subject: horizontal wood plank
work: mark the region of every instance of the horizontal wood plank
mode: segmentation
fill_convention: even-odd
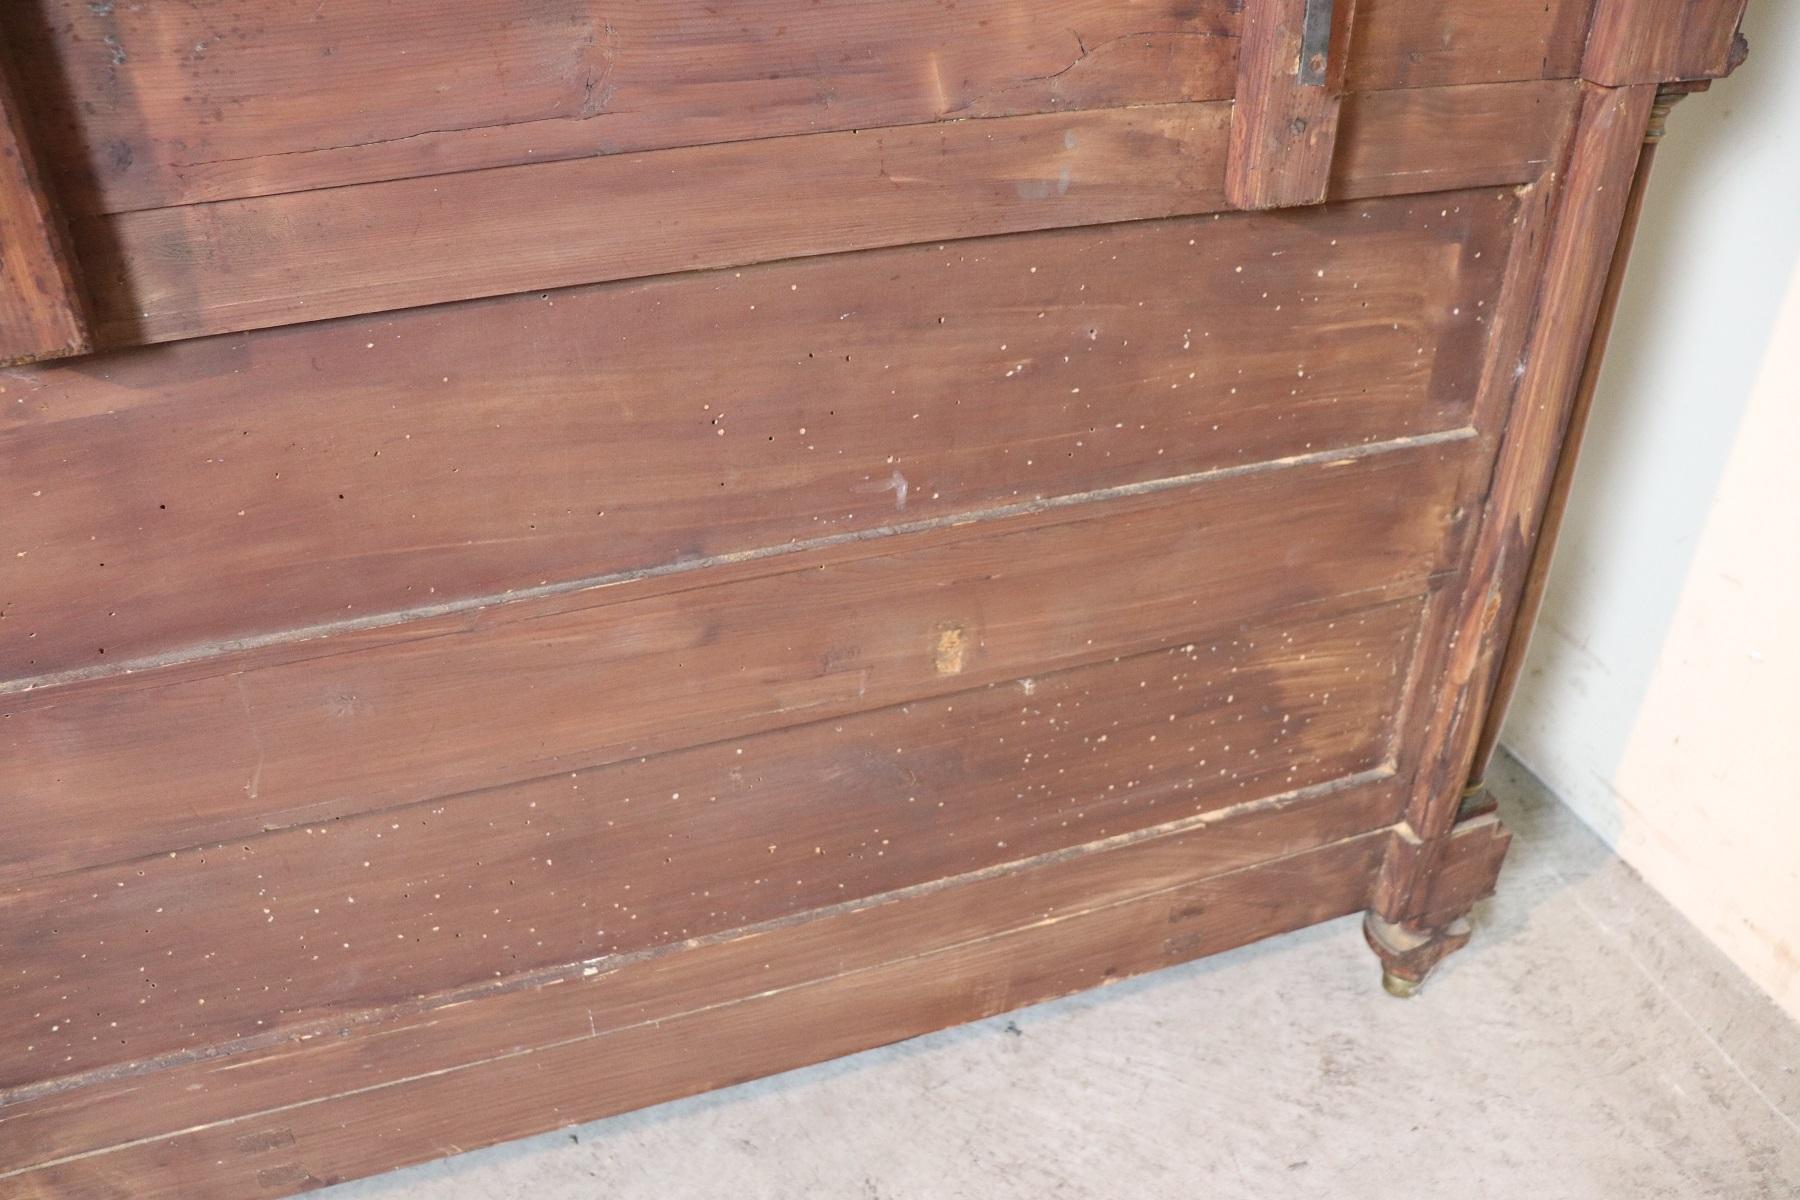
[[[262,1051],[185,1065],[0,1107],[5,1184],[26,1199],[106,1196],[127,1179],[135,1196],[188,1198],[285,1191],[435,1157],[447,1140],[469,1147],[626,1110],[910,1036],[1220,950],[1353,911],[1362,906],[1387,830],[1352,836],[1392,805],[1393,788],[1376,783],[1314,797],[1251,819],[1191,827],[1002,874],[961,880],[737,937],[562,972],[522,987],[392,1016],[338,1037],[283,1038]]]
[[[1232,628],[1251,615],[1389,588],[1417,596],[1431,576],[1454,564],[1465,500],[1484,478],[1475,440],[1455,437],[1304,467],[1233,473],[1172,492],[1137,495],[1033,517],[922,531],[874,556],[791,566],[781,573],[629,601],[630,589],[596,593],[587,607],[545,612],[530,601],[511,606],[499,624],[476,612],[433,637],[409,638],[403,629],[363,648],[256,669],[219,659],[204,676],[161,681],[156,674],[10,697],[0,736],[18,805],[0,856],[7,877],[40,875],[482,788],[911,700],[1153,648]]]
[[[1355,31],[1347,71],[1346,88],[1357,92],[1545,79],[1570,79],[1579,76],[1591,0],[1544,0],[1534,3],[1403,0],[1356,0]]]
[[[153,342],[522,291],[874,247],[1216,211],[1227,207],[1223,190],[1231,105],[1218,103],[1163,105],[839,133],[556,162],[85,219],[75,229],[94,292],[100,338],[111,345]],[[1369,101],[1382,116],[1355,122],[1342,131],[1332,193],[1340,198],[1525,182],[1547,161],[1574,86],[1557,81],[1379,93]]]
[[[947,7],[932,0],[894,0],[874,7],[859,0],[737,0],[726,7],[686,0],[495,0],[473,7],[432,0],[217,0],[204,8],[162,4],[92,6],[80,0],[38,0],[38,13],[20,23],[31,42],[34,84],[54,98],[44,123],[60,140],[65,173],[86,186],[85,212],[117,212],[616,153],[941,120],[1230,97],[1238,17],[1230,0],[1155,0],[1123,6],[1103,0],[1056,0],[1028,5],[982,0]]]
[[[1337,150],[1328,194],[1333,198],[1382,196],[1531,182],[1553,168],[1578,105],[1579,84],[1560,82],[1458,87],[1348,94],[1340,111]]]
[[[1218,210],[1228,104],[1160,106],[825,134],[548,163],[84,219],[75,230],[94,280],[99,336],[110,345],[152,342],[477,297],[853,249]]]
[[[472,8],[424,0],[216,0],[204,6],[33,0],[9,7],[6,19],[65,187],[85,213],[130,211],[614,153],[971,117],[1232,98],[1241,5],[1230,0],[1042,0],[1036,3],[825,0],[740,0],[726,7],[685,0],[494,0]],[[1498,5],[1484,0],[1379,0],[1358,23],[1350,85],[1360,90],[1574,76],[1581,47],[1583,0]]]
[[[654,568],[793,542],[1458,427],[1469,422],[1517,204],[1509,190],[1326,207],[1303,216],[1192,218],[796,261],[743,271],[536,294],[133,351],[35,372],[0,411],[0,508],[9,513],[0,561],[0,679],[21,687],[78,673],[141,668],[147,656],[202,653],[223,643],[576,579]]]
[[[1417,600],[1300,619],[1247,623],[1230,636],[722,744],[55,878],[0,891],[0,942],[12,948],[0,987],[0,1019],[19,1032],[0,1061],[0,1089],[180,1051],[562,963],[636,952],[997,866],[1383,768],[1420,620]]]

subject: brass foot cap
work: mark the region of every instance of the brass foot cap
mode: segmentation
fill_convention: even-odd
[[[1382,982],[1384,990],[1391,995],[1403,999],[1412,997],[1419,991],[1422,981],[1407,979],[1390,971],[1384,971]]]

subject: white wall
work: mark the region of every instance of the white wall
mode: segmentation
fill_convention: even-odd
[[[1733,77],[1676,107],[1658,162],[1544,611],[1504,736],[1512,750],[1788,1011],[1800,1018],[1800,69],[1800,7],[1785,0],[1750,0],[1751,60]]]

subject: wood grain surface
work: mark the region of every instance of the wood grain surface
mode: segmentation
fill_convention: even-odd
[[[1737,66],[1737,34],[1748,0],[1596,0],[1591,32],[1582,66],[1583,78],[1610,87],[1712,78],[1725,75]]]
[[[529,290],[892,245],[1222,210],[1231,104],[1162,105],[824,134],[538,164],[85,219],[74,228],[96,304],[97,337],[113,345],[160,341]],[[1341,198],[1527,182],[1547,160],[1575,85],[1554,81],[1376,93],[1359,121],[1347,110],[1331,192]]]
[[[90,348],[89,330],[78,283],[78,274],[58,209],[49,193],[9,78],[6,57],[0,52],[0,367],[84,353]]]
[[[270,666],[217,658],[187,677],[125,676],[17,697],[0,730],[18,811],[0,855],[0,872],[10,879],[112,861],[572,770],[1101,660],[1230,630],[1251,615],[1386,589],[1417,596],[1433,574],[1451,566],[1466,500],[1485,475],[1471,438],[1453,436],[1305,466],[1232,472],[1179,489],[917,533],[822,559],[785,560],[777,573],[633,598],[631,587],[516,604],[402,628]]]
[[[97,1117],[112,1112],[157,1131],[126,1141],[118,1127],[46,1116],[68,1103],[62,1095],[0,1109],[8,1156],[42,1164],[0,1172],[15,1196],[38,1200],[109,1196],[126,1183],[137,1197],[283,1194],[432,1156],[448,1143],[467,1148],[754,1078],[1185,960],[1353,911],[1362,905],[1387,832],[1353,835],[1386,790],[1377,784],[1326,793],[1335,803],[1303,803],[1219,825],[1190,825],[1071,858],[1052,857],[1011,872],[962,879],[733,938],[697,941],[668,953],[592,964],[441,1008],[393,1014],[358,1036],[283,1039],[268,1050],[98,1086]],[[107,1102],[128,1090],[137,1102]]]
[[[1328,207],[1303,217],[1194,218],[805,260],[719,277],[688,277],[500,299],[103,356],[35,372],[0,412],[0,508],[7,510],[1,589],[0,687],[22,688],[76,675],[147,668],[156,656],[196,656],[242,641],[636,570],[691,567],[710,558],[1384,440],[1469,424],[1517,198],[1488,191]],[[1175,262],[1189,286],[1153,284]]]
[[[1559,82],[1434,88],[1346,95],[1342,106],[1328,195],[1335,199],[1396,195],[1536,181],[1555,165],[1578,103],[1577,84]]]
[[[416,0],[215,0],[207,4],[89,4],[81,0],[18,0],[5,14],[64,189],[81,213],[128,211],[630,151],[965,118],[1232,97],[1241,6],[1228,0],[1156,0],[1122,6],[1098,0],[1042,0],[1038,3],[823,0],[798,15],[793,0],[742,0],[724,7],[687,0],[496,0],[473,8]],[[1582,0],[1500,5],[1475,0],[1382,0],[1367,7],[1349,69],[1356,90],[1573,77],[1580,57]]]
[[[0,1089],[203,1047],[261,1031],[399,1003],[480,981],[702,937],[1051,853],[1386,767],[1419,621],[1419,602],[1405,601],[1290,620],[1250,621],[1215,639],[606,767],[64,875],[0,891],[0,942],[12,948],[0,987],[0,1021],[30,1034],[0,1061]]]
[[[1225,190],[1230,201],[1239,208],[1260,209],[1316,204],[1325,198],[1332,171],[1346,66],[1354,23],[1355,0],[1267,0],[1251,5],[1244,16]],[[1323,35],[1323,51],[1307,45]],[[1308,20],[1322,23],[1323,29],[1309,29]]]
[[[1541,79],[1566,79],[1579,76],[1591,0],[1549,0],[1537,4],[1444,2],[1426,3],[1416,0],[1356,0],[1355,30],[1346,71],[1346,88],[1354,92]]]
[[[30,0],[12,23],[30,47],[31,82],[46,97],[45,128],[57,134],[63,172],[83,194],[85,212],[119,212],[607,154],[956,119],[1231,97],[1238,15],[1229,0],[1155,0],[1123,6],[1099,0],[1055,0],[1027,5],[991,0],[948,6],[930,1],[740,0],[724,6],[688,0],[491,0],[476,6],[414,0],[217,0],[202,6],[156,4],[92,6],[79,0]]]
[[[0,1021],[0,1194],[31,1200],[276,1196],[772,1073],[1116,979],[1364,908],[1390,983],[1414,984],[1468,934],[1461,917],[1495,882],[1508,834],[1459,804],[1536,547],[1656,83],[1728,71],[1741,0],[1597,0],[1537,0],[1343,0],[1322,89],[1297,90],[1292,0],[742,1],[215,0],[190,5],[18,0],[0,18],[25,105],[0,109],[0,272],[0,359],[76,347],[85,310],[101,354],[0,370]],[[60,207],[74,257],[52,242]]]
[[[1408,807],[1409,827],[1425,845],[1422,853],[1391,856],[1375,905],[1384,919],[1399,922],[1419,916],[1438,855],[1455,823],[1502,655],[1502,643],[1520,601],[1607,278],[1631,194],[1631,185],[1655,93],[1653,85],[1614,90],[1583,84],[1583,103],[1570,139],[1567,175],[1559,192],[1533,326],[1495,467],[1495,475],[1467,571],[1443,675],[1433,687],[1436,699],[1421,740],[1423,759]]]

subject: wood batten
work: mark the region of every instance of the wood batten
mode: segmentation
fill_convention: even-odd
[[[239,1192],[280,1195],[434,1156],[448,1143],[467,1148],[644,1106],[909,1037],[1357,911],[1388,835],[1364,832],[1393,810],[1392,784],[1376,779],[1302,796],[1228,822],[1185,826],[983,876],[954,877],[865,905],[838,906],[810,919],[494,984],[488,991],[393,1007],[324,1035],[298,1031],[226,1057],[177,1059],[148,1072],[88,1083],[78,1107],[57,1090],[0,1107],[0,1183],[24,1200],[107,1194],[122,1187],[147,1200]]]
[[[540,164],[85,219],[76,232],[92,276],[101,335],[110,344],[152,342],[492,295],[874,247],[1218,211],[1229,206],[1224,193],[1231,104],[1164,105],[840,133]],[[1529,181],[1555,142],[1557,103],[1573,103],[1572,84],[1533,82],[1383,93],[1369,99],[1385,119],[1363,119],[1344,128],[1331,192],[1341,198]]]
[[[1727,75],[1737,66],[1746,48],[1738,31],[1748,0],[1597,0],[1582,68],[1584,79],[1609,87],[1709,79]]]
[[[1354,20],[1355,0],[1252,0],[1244,16],[1225,188],[1228,199],[1239,208],[1260,209],[1320,203],[1326,196],[1336,144],[1345,73]]]
[[[1648,193],[1651,172],[1670,110],[1686,93],[1685,88],[1659,88],[1631,184],[1618,247],[1609,266],[1593,332],[1570,413],[1563,445],[1544,505],[1531,562],[1495,674],[1495,680],[1464,795],[1464,812],[1492,810],[1493,798],[1485,793],[1484,776],[1499,739],[1516,682],[1523,667],[1540,609],[1588,423],[1641,212]]]
[[[66,239],[61,216],[51,199],[31,145],[19,99],[9,82],[4,43],[0,43],[0,368],[85,353],[90,349],[89,330],[78,285],[78,273]]]

